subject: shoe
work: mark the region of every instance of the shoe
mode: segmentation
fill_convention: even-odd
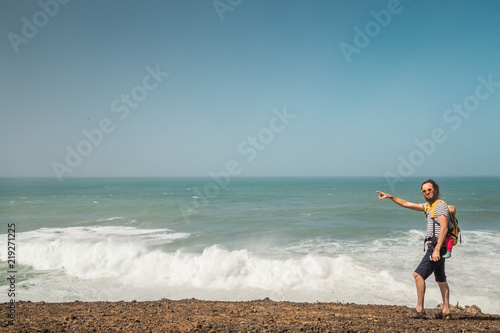
[[[425,319],[427,318],[426,314],[424,310],[420,311],[416,311],[416,309],[411,316],[410,317],[410,318],[415,319]]]
[[[451,251],[447,251],[447,253],[442,256],[442,258],[447,259],[451,257]]]
[[[435,315],[434,314],[434,319],[445,319],[447,320],[452,319],[451,313],[447,313],[445,314],[441,312],[440,312]]]

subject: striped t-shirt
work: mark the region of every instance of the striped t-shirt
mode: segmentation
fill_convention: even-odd
[[[445,215],[447,219],[448,223],[448,228],[450,231],[453,227],[453,223],[450,219],[450,214],[448,208],[444,202],[438,202],[435,208],[434,220],[431,212],[427,217],[427,229],[425,237],[428,238],[433,236],[433,224],[435,224],[435,237],[438,237],[441,229],[438,218],[441,215]],[[425,204],[422,205],[425,212]]]

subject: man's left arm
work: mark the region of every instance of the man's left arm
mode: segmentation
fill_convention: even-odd
[[[440,258],[440,250],[444,243],[446,237],[448,233],[448,224],[447,217],[444,215],[440,215],[439,214],[438,219],[440,226],[440,234],[439,232],[437,243],[434,250],[432,257],[433,261],[438,261]]]

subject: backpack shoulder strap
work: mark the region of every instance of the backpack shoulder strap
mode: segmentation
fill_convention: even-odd
[[[433,219],[435,216],[435,209],[436,207],[439,202],[443,202],[447,208],[447,206],[446,202],[443,201],[443,200],[439,199],[440,200],[436,200],[432,205],[432,215],[431,215]]]
[[[424,206],[424,212],[426,216],[429,215],[431,206],[430,205],[429,203],[425,203]]]

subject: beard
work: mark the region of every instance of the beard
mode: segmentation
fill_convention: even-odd
[[[425,196],[425,200],[430,204],[434,203],[438,198],[435,192],[433,192],[431,197]]]

